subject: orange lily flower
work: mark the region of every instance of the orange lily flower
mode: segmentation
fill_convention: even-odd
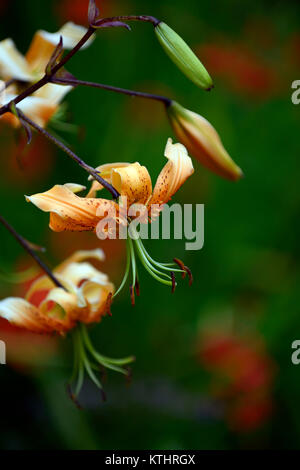
[[[137,162],[132,164],[126,163],[115,163],[102,165],[96,169],[122,196],[127,198],[127,205],[128,209],[134,204],[144,204],[150,213],[153,205],[161,207],[167,203],[194,171],[192,162],[184,146],[180,144],[173,144],[170,138],[166,144],[165,155],[168,159],[158,178],[153,191],[151,179],[147,168]],[[95,197],[97,192],[103,188],[100,183],[94,181],[89,192],[86,197],[79,197],[75,194],[86,187],[73,184],[57,185],[46,192],[25,197],[27,201],[32,203],[45,212],[50,212],[50,228],[54,231],[60,231],[69,230],[74,231],[95,230],[98,223],[111,209],[118,215],[124,216],[120,207],[113,201]]]
[[[37,31],[25,56],[18,51],[13,41],[9,38],[0,42],[0,76],[4,81],[13,79],[17,81],[32,83],[37,81],[43,76],[46,67],[61,37],[63,40],[63,47],[66,49],[72,49],[86,32],[86,28],[70,22],[64,25],[57,33],[51,33],[41,30]],[[64,86],[52,84],[48,84],[18,104],[18,106],[24,113],[42,127],[44,127],[57,110],[60,103],[64,97],[72,88],[71,86]],[[5,100],[0,104],[6,104],[17,96],[20,90],[18,84],[12,84],[7,88]],[[2,116],[2,119],[15,127],[19,127],[19,121],[16,116],[9,113]],[[92,37],[82,48],[86,47],[93,41]]]
[[[87,251],[78,251],[60,265],[53,271],[56,277],[66,290],[55,286],[50,278],[46,276],[39,277],[30,287],[24,299],[20,298],[8,298],[0,301],[0,317],[4,318],[14,325],[36,333],[55,333],[64,334],[76,326],[78,321],[87,324],[98,322],[107,311],[109,300],[114,291],[114,287],[106,275],[84,260],[93,259],[103,261],[104,255],[101,249]]]
[[[26,197],[27,202],[31,202],[44,212],[50,212],[50,228],[54,231],[96,231],[99,236],[97,225],[105,218],[111,217],[117,222],[116,229],[121,225],[126,226],[128,220],[132,219],[130,208],[135,205],[142,205],[147,215],[143,221],[148,222],[148,217],[156,217],[163,207],[172,197],[194,171],[192,161],[183,145],[178,143],[174,145],[170,138],[166,144],[165,155],[168,161],[162,170],[152,192],[152,183],[148,170],[137,162],[132,164],[126,163],[116,163],[103,165],[97,168],[102,177],[112,184],[122,197],[119,199],[120,205],[113,201],[95,197],[98,190],[103,188],[98,182],[94,181],[89,192],[86,197],[80,197],[74,194],[86,188],[82,186],[73,184],[57,185],[45,192]],[[136,258],[134,251],[148,272],[158,281],[175,289],[176,283],[174,273],[179,272],[184,277],[188,274],[191,284],[192,278],[190,270],[176,258],[172,264],[159,263],[153,260],[148,254],[139,237],[132,239],[127,237],[127,250],[128,256],[125,274],[120,287],[114,295],[118,294],[126,282],[131,266],[132,270],[132,283],[130,289],[132,302],[134,305],[134,287],[139,294],[139,286],[136,271]],[[125,197],[127,198],[127,206],[122,205]],[[175,264],[179,265],[179,269],[174,269]],[[144,212],[138,214],[145,216]]]
[[[95,350],[89,337],[86,325],[100,321],[109,309],[114,288],[107,276],[85,260],[90,259],[104,261],[104,252],[100,249],[78,251],[58,266],[53,273],[65,289],[54,286],[53,282],[48,276],[42,276],[32,283],[24,299],[20,298],[8,298],[0,301],[0,318],[6,319],[13,325],[24,329],[32,333],[45,334],[58,333],[63,336],[71,330],[74,350],[74,363],[73,372],[68,389],[71,397],[77,405],[77,397],[82,387],[85,373],[104,394],[101,383],[94,372],[94,368],[99,369],[100,365],[128,376],[128,370],[124,367],[135,360],[133,356],[117,359],[106,357]],[[74,392],[70,386],[75,382]]]

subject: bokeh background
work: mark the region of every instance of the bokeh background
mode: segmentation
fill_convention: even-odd
[[[148,241],[147,246],[158,259],[183,258],[193,271],[196,283],[191,287],[181,282],[174,296],[140,269],[141,295],[135,308],[131,307],[127,290],[115,301],[112,318],[106,318],[90,332],[102,353],[112,356],[136,355],[131,384],[126,383],[120,375],[108,372],[105,384],[108,401],[103,403],[97,389],[87,382],[81,395],[85,410],[79,411],[69,399],[65,390],[71,367],[70,341],[25,334],[1,321],[0,338],[7,342],[8,365],[0,367],[0,449],[192,449],[298,448],[300,440],[300,367],[291,363],[292,341],[300,338],[299,193],[299,136],[300,108],[291,103],[291,82],[299,77],[300,55],[299,2],[216,0],[209,2],[170,0],[155,2],[148,0],[101,0],[102,15],[149,14],[164,20],[188,41],[207,67],[215,82],[215,88],[210,94],[199,90],[181,74],[163,53],[149,24],[132,23],[132,33],[115,29],[100,32],[93,46],[77,55],[69,65],[69,70],[79,78],[145,91],[161,93],[174,98],[186,107],[205,116],[218,130],[228,151],[245,172],[245,178],[237,183],[227,182],[208,172],[195,162],[195,174],[173,199],[180,203],[205,203],[205,247],[199,252],[184,252],[183,241]],[[46,258],[52,267],[76,249],[100,246],[106,251],[107,261],[103,267],[117,284],[121,281],[125,260],[124,245],[120,242],[100,242],[91,234],[54,234],[48,230],[48,216],[25,202],[24,195],[44,191],[56,183],[75,182],[86,184],[86,174],[67,157],[39,137],[22,154],[19,134],[3,127],[0,131],[1,155],[0,164],[1,178],[0,193],[1,213],[28,239],[47,247]],[[163,151],[166,140],[172,133],[161,105],[94,89],[78,89],[68,95],[65,121],[77,125],[72,134],[66,127],[54,129],[91,165],[122,160],[146,164],[154,179],[164,163]],[[66,20],[86,23],[87,0],[37,1],[0,0],[1,38],[13,37],[21,51],[25,52],[35,31],[40,28],[55,32]],[[23,294],[27,286],[8,283],[8,274],[29,267],[31,262],[8,233],[1,229],[1,297]]]

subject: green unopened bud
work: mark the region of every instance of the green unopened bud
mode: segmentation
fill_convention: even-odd
[[[184,74],[194,83],[198,86],[206,90],[210,90],[213,86],[212,79],[203,65],[195,54],[180,36],[166,24],[161,22],[154,28],[159,41],[166,52],[171,59]]]
[[[240,179],[243,175],[242,171],[231,158],[225,149],[217,132],[211,124],[203,117],[185,108],[173,101],[167,109],[168,116],[172,125],[174,132],[179,140],[187,149],[190,155],[195,157],[201,163],[215,173],[227,179],[234,180]]]

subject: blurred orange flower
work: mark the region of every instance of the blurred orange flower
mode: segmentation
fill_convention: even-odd
[[[59,18],[63,21],[70,20],[83,25],[88,25],[88,12],[89,0],[60,0],[55,4],[55,9]],[[98,0],[97,3],[98,9],[99,7],[101,17],[108,17],[113,16],[113,10],[117,10],[114,8],[116,1],[114,0],[106,1],[102,0]]]
[[[6,158],[1,160],[0,167],[2,174],[4,175],[7,182],[17,182],[25,188],[34,181],[41,180],[46,176],[48,176],[53,166],[55,158],[53,148],[47,140],[42,136],[35,134],[30,145],[26,145],[26,137],[24,136],[17,140],[15,139],[11,139],[4,143]]]
[[[240,94],[260,99],[267,99],[277,94],[280,89],[280,77],[275,67],[270,65],[267,61],[262,59],[258,54],[249,48],[247,44],[242,41],[233,44],[223,38],[222,40],[199,46],[198,53],[204,60],[212,75],[219,78],[227,83],[229,87]]]
[[[226,416],[231,428],[237,431],[251,431],[263,425],[269,418],[273,408],[272,389],[275,372],[275,366],[261,342],[251,337],[238,337],[226,332],[209,332],[205,331],[201,336],[198,346],[198,358],[201,363],[213,376],[214,392],[218,398],[224,399],[226,406]]]

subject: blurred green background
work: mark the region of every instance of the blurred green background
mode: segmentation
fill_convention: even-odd
[[[174,202],[205,204],[205,247],[199,252],[184,252],[184,241],[148,241],[146,245],[156,258],[167,261],[175,256],[184,260],[194,273],[195,284],[180,283],[174,296],[140,269],[141,295],[133,309],[126,288],[113,305],[113,318],[106,318],[90,332],[100,351],[111,356],[136,355],[131,383],[127,385],[121,376],[109,371],[105,384],[108,400],[105,404],[97,390],[87,382],[82,393],[83,411],[78,411],[64,390],[72,366],[69,340],[34,338],[0,323],[0,338],[7,341],[8,365],[0,366],[1,414],[0,449],[189,449],[298,448],[300,440],[300,367],[291,363],[291,343],[300,337],[299,211],[300,207],[299,176],[300,165],[298,141],[300,108],[291,103],[291,82],[299,78],[300,55],[299,2],[220,0],[209,2],[170,0],[155,2],[148,0],[104,0],[99,2],[103,15],[149,14],[165,21],[186,39],[206,65],[215,82],[215,89],[209,93],[199,90],[181,74],[163,53],[149,24],[132,23],[132,33],[116,29],[101,31],[92,47],[74,57],[68,68],[78,78],[167,95],[208,119],[216,128],[230,154],[245,172],[245,178],[237,183],[227,182],[208,172],[195,162],[195,173],[174,198]],[[44,191],[56,183],[75,182],[86,184],[86,173],[61,152],[39,138],[21,156],[18,147],[19,133],[8,132],[6,127],[1,133],[1,213],[28,239],[47,247],[47,259],[53,267],[64,257],[79,248],[90,248],[100,244],[108,258],[104,268],[117,285],[121,281],[125,259],[124,246],[119,242],[100,243],[92,234],[54,234],[48,228],[48,216],[25,202],[24,195]],[[81,88],[68,95],[65,120],[78,125],[78,132],[70,133],[55,129],[90,165],[118,161],[138,161],[148,167],[154,180],[164,163],[163,152],[166,140],[172,133],[161,105],[98,90]],[[87,1],[1,1],[1,38],[12,37],[24,54],[36,29],[55,31],[69,19],[85,24]],[[1,229],[1,298],[20,294],[21,286],[13,286],[5,281],[5,275],[31,263],[7,232]]]

